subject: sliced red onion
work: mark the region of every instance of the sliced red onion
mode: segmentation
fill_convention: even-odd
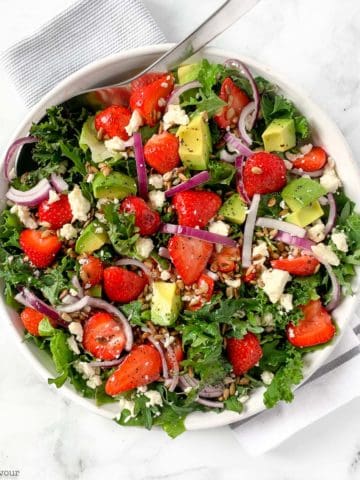
[[[92,361],[87,364],[92,367],[109,368],[120,365],[124,360],[126,357],[124,356],[118,359],[107,361]]]
[[[169,105],[178,105],[180,102],[180,96],[187,91],[192,89],[201,87],[202,86],[200,82],[198,81],[192,81],[177,87],[173,90],[167,102],[167,105],[166,110],[167,110]]]
[[[164,258],[169,259],[170,259],[170,255],[169,250],[165,247],[160,247],[159,250],[159,255]]]
[[[180,387],[184,390],[188,389],[197,388],[199,385],[199,381],[187,374],[185,374],[179,377],[179,383]]]
[[[234,163],[238,155],[238,153],[237,152],[233,153],[229,153],[224,147],[220,152],[220,160],[221,160],[227,163]]]
[[[289,245],[293,245],[301,248],[307,250],[311,250],[311,247],[316,243],[306,238],[301,238],[282,231],[279,231],[275,238],[275,240],[280,241]]]
[[[323,169],[318,170],[314,171],[307,172],[301,169],[298,169],[294,168],[292,169],[291,169],[290,173],[301,176],[306,175],[313,178],[317,178],[322,176],[323,174]]]
[[[245,157],[243,156],[238,156],[235,161],[235,166],[237,170],[236,177],[236,182],[237,190],[239,194],[248,206],[251,202],[245,189],[243,182],[243,170]]]
[[[51,175],[50,179],[51,183],[55,189],[57,191],[55,192],[61,193],[65,191],[69,190],[69,186],[61,176],[56,174],[53,172]]]
[[[330,312],[336,308],[339,305],[341,297],[341,289],[340,284],[333,270],[333,269],[329,263],[324,261],[311,250],[311,254],[324,266],[328,273],[331,281],[332,286],[331,299],[329,303],[325,306],[326,310]]]
[[[252,101],[243,108],[240,114],[238,125],[239,132],[240,136],[245,143],[245,144],[249,146],[252,145],[252,139],[248,133],[247,130],[247,123],[249,115],[254,116],[255,112],[255,103],[256,102]],[[250,123],[252,126],[255,122],[255,120],[254,122],[251,116],[250,118]]]
[[[24,206],[33,207],[39,205],[43,201],[48,199],[49,193],[51,189],[51,186],[47,179],[41,179],[36,186],[26,191],[21,191],[11,187],[6,194],[6,198],[16,204]]]
[[[260,104],[260,96],[258,88],[254,79],[250,71],[245,64],[235,59],[228,59],[225,63],[225,65],[231,68],[235,68],[239,70],[241,74],[247,78],[251,86],[254,104],[254,114],[249,125],[250,132],[253,128],[255,123],[258,116]]]
[[[178,384],[179,378],[179,364],[176,357],[175,353],[170,344],[167,348],[167,352],[169,356],[169,357],[172,361],[173,366],[172,371],[172,377],[170,382],[169,380],[168,387],[169,391],[173,392],[176,388]]]
[[[134,151],[136,164],[138,183],[139,194],[142,198],[147,199],[148,195],[148,187],[146,166],[145,161],[142,140],[141,134],[138,132],[133,133],[134,143]]]
[[[260,199],[261,198],[259,194],[254,194],[251,204],[248,211],[246,222],[245,221],[244,234],[242,252],[242,267],[247,268],[251,265],[252,253],[252,248],[253,238],[256,220]]]
[[[79,299],[79,297],[77,296],[73,296],[69,294],[66,294],[62,299],[63,306],[64,305],[69,305],[74,303],[78,301]]]
[[[237,137],[233,134],[229,132],[227,132],[224,137],[224,140],[231,146],[237,150],[240,155],[245,155],[243,156],[248,157],[253,154],[252,150],[247,146]]]
[[[89,305],[89,301],[90,297],[88,296],[83,296],[82,298],[74,303],[67,305],[62,305],[58,307],[58,311],[64,313],[73,313],[78,311]]]
[[[327,222],[325,226],[325,230],[324,232],[325,236],[329,234],[332,230],[334,227],[336,220],[336,216],[337,212],[335,199],[333,194],[328,192],[327,196],[329,207],[329,214]]]
[[[32,308],[38,311],[56,322],[60,326],[66,327],[69,325],[64,321],[63,321],[59,313],[53,308],[48,305],[43,301],[36,296],[33,292],[26,288],[22,288],[19,293],[15,296],[15,300],[19,303]]]
[[[128,258],[124,258],[115,262],[115,265],[120,266],[125,266],[130,265],[135,266],[142,270],[149,279],[152,280],[151,272],[149,268],[147,267],[141,262],[137,260]]]
[[[150,335],[151,336],[147,337],[150,342],[152,343],[159,353],[161,358],[163,375],[164,379],[168,379],[169,377],[168,367],[163,349],[159,341],[157,341],[154,337]]]
[[[291,235],[299,237],[304,238],[306,234],[306,230],[305,229],[291,223],[271,218],[263,217],[259,217],[256,222],[256,226],[278,230],[289,233]]]
[[[237,245],[236,241],[230,238],[223,235],[215,234],[208,231],[185,226],[170,224],[166,224],[168,223],[162,225],[160,232],[185,236],[196,238],[207,242],[212,243],[230,246],[235,246]]]
[[[37,137],[30,136],[26,136],[28,137],[23,137],[16,140],[11,144],[6,153],[4,162],[5,178],[9,181],[16,177],[15,166],[15,153],[18,148],[23,145],[33,143],[38,141]]]
[[[208,171],[203,171],[195,175],[188,180],[173,187],[172,187],[165,192],[165,197],[168,198],[173,196],[178,193],[189,190],[209,181],[211,177]]]
[[[216,273],[211,271],[212,270],[205,269],[204,272],[204,274],[208,276],[214,280],[214,281],[218,281],[219,279],[218,273],[217,275]]]
[[[325,196],[321,196],[318,200],[320,204],[321,205],[323,206],[328,204],[329,202],[328,203],[328,198]]]
[[[77,291],[78,293],[78,297],[82,298],[84,295],[84,291],[77,276],[75,275],[74,275],[71,280],[72,284]]]
[[[203,398],[216,398],[220,397],[223,393],[223,387],[221,386],[206,386],[199,392],[199,396]]]
[[[196,400],[196,402],[204,406],[211,408],[224,408],[224,403],[222,402],[210,400],[207,400],[203,398],[198,397]]]

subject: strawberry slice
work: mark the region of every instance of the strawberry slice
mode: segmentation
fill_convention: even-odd
[[[127,303],[136,299],[142,292],[148,282],[146,278],[124,268],[114,266],[104,269],[103,278],[104,289],[106,294],[110,300],[122,303]]]
[[[239,247],[230,247],[224,246],[220,252],[214,252],[211,265],[211,269],[214,271],[219,271],[223,273],[228,273],[234,271],[236,267],[240,260],[240,251]]]
[[[187,305],[187,309],[194,311],[199,309],[203,307],[205,303],[210,302],[214,289],[215,283],[213,279],[207,275],[203,273],[199,278],[196,286],[198,290],[202,292],[200,295],[201,298],[199,300],[196,304]]]
[[[189,285],[197,281],[205,268],[212,253],[213,249],[213,245],[207,242],[193,238],[174,235],[170,240],[168,246],[170,257],[178,272],[186,285]]]
[[[309,255],[304,255],[294,258],[280,258],[276,260],[272,260],[271,263],[272,267],[278,269],[287,271],[291,274],[299,276],[308,276],[314,274],[319,265],[319,261],[315,258]]]
[[[107,137],[112,138],[116,136],[120,138],[125,141],[129,138],[129,136],[125,129],[125,128],[129,123],[131,116],[131,111],[123,106],[117,105],[112,105],[97,113],[94,123],[97,131],[101,130],[104,136]]]
[[[331,340],[334,336],[336,332],[336,328],[332,321],[331,317],[321,303],[319,299],[315,301],[311,301],[306,305],[301,307],[305,318],[299,320],[298,324],[296,325],[289,323],[286,328],[286,333],[288,341],[293,345],[300,348],[313,346],[325,343]]]
[[[80,259],[79,264],[80,262],[80,277],[86,289],[99,284],[101,283],[103,276],[103,265],[100,259],[94,256],[90,255]]]
[[[216,215],[222,203],[220,196],[215,193],[206,191],[199,191],[187,190],[189,191],[182,192],[175,195],[172,202],[178,217],[178,224],[186,226],[193,227],[197,226],[201,228],[205,227],[208,223],[210,219]]]
[[[48,223],[52,229],[59,229],[64,225],[71,222],[73,216],[70,204],[67,195],[60,195],[60,199],[50,204],[48,199],[44,201],[39,205],[38,212],[39,221]]]
[[[138,90],[143,88],[161,78],[162,78],[167,75],[165,72],[148,72],[150,73],[146,73],[132,81],[130,85],[131,85],[131,93],[133,93]]]
[[[214,116],[214,119],[220,128],[224,128],[237,126],[239,120],[240,114],[242,110],[250,101],[246,94],[239,88],[235,84],[230,77],[226,77],[222,84],[220,92],[219,97],[227,103],[227,105],[223,107],[220,113]]]
[[[112,360],[118,358],[123,350],[126,340],[121,326],[108,312],[98,312],[89,318],[89,320],[85,323],[83,337],[83,347],[96,358],[103,360]]]
[[[257,364],[263,355],[262,349],[258,339],[253,333],[249,332],[241,339],[231,338],[227,339],[227,347],[226,347],[228,359],[232,365],[235,375],[242,375],[245,373]]]
[[[135,346],[125,359],[108,379],[105,386],[105,391],[109,396],[114,396],[126,391],[151,383],[159,379],[161,370],[161,358],[159,353],[152,345],[142,344],[144,345]]]
[[[155,169],[158,173],[163,174],[177,167],[180,163],[180,159],[178,151],[179,147],[179,141],[176,136],[168,132],[165,132],[153,135],[147,142],[144,147],[144,154],[146,163],[151,167]]]
[[[151,209],[142,198],[134,196],[130,196],[123,200],[120,209],[121,212],[131,213],[135,215],[135,224],[139,229],[141,235],[151,235],[155,234],[158,230],[161,223],[161,219],[159,213]]]
[[[243,170],[243,182],[245,190],[250,198],[256,193],[261,194],[276,192],[282,189],[286,184],[286,167],[284,161],[278,156],[274,154],[265,152],[257,152],[248,157]]]
[[[293,163],[294,167],[298,169],[301,169],[306,172],[310,172],[322,169],[325,164],[327,159],[327,155],[325,151],[320,147],[313,147],[308,153],[303,156],[296,159]]]
[[[49,322],[50,322],[54,328],[56,325],[53,320],[45,316],[45,315],[34,309],[29,307],[27,307],[21,312],[20,317],[25,328],[30,334],[37,336],[39,335],[39,324],[44,318],[48,318]]]
[[[21,232],[19,240],[20,246],[21,248],[35,266],[39,268],[44,268],[50,265],[54,261],[55,257],[62,245],[57,236],[47,231],[44,232],[39,230],[26,229]]]

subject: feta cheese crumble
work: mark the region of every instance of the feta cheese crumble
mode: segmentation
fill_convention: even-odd
[[[220,220],[218,221],[214,221],[210,223],[208,230],[212,233],[225,236],[228,236],[230,231],[230,226],[226,223]]]
[[[265,371],[261,373],[261,378],[264,384],[266,385],[270,385],[274,377],[274,374],[272,372],[268,371]]]
[[[68,197],[71,209],[73,216],[73,221],[78,220],[83,222],[87,220],[87,215],[89,212],[91,207],[90,203],[83,195],[79,186],[75,185],[73,190],[69,193]]]
[[[348,250],[347,238],[344,232],[333,232],[331,236],[331,239],[334,244],[339,251],[346,253]]]
[[[36,229],[38,225],[36,221],[31,214],[28,207],[19,205],[13,205],[10,210],[10,212],[16,214],[18,217],[21,223],[27,228],[32,229]]]
[[[313,241],[317,243],[321,242],[325,237],[325,225],[320,221],[314,225],[308,228],[307,233],[308,238]]]
[[[279,302],[282,308],[287,312],[291,311],[293,308],[293,295],[288,293],[284,293],[280,296],[280,300]]]
[[[58,195],[56,191],[51,189],[49,192],[48,204],[51,204],[57,202],[59,199],[60,201],[60,196]]]
[[[156,209],[161,208],[162,208],[165,202],[165,194],[163,191],[159,190],[154,190],[149,192],[149,200],[150,202],[152,207]]]
[[[133,133],[137,132],[142,125],[143,125],[143,121],[141,116],[139,112],[135,109],[132,114],[129,123],[125,128],[126,131],[129,136],[133,136]]]
[[[68,327],[71,334],[75,335],[76,339],[78,342],[82,342],[83,338],[83,328],[80,322],[71,322]]]
[[[71,337],[67,338],[67,343],[69,347],[72,352],[78,355],[80,354],[80,350],[76,341],[74,337],[75,336],[69,336]]]
[[[146,403],[145,406],[149,408],[149,407],[158,406],[162,406],[163,404],[163,402],[161,396],[159,392],[155,390],[149,390],[144,393],[144,395],[149,399]]]
[[[331,264],[329,265],[337,266],[341,263],[339,259],[335,253],[331,248],[331,247],[326,245],[322,243],[320,243],[316,245],[311,247],[311,249],[316,256],[322,261]]]
[[[272,303],[277,303],[282,295],[287,282],[291,280],[291,277],[289,273],[285,271],[277,269],[270,269],[264,271],[261,276],[261,279],[264,284],[263,289],[269,298]]]
[[[59,231],[59,235],[66,240],[70,240],[74,238],[76,238],[77,234],[78,233],[76,228],[72,225],[70,224],[64,224]]]
[[[129,411],[129,415],[123,420],[126,422],[132,418],[135,418],[134,410],[135,408],[135,402],[131,400],[128,400],[124,398],[120,398],[119,403],[119,418],[120,418],[123,411],[125,410]]]
[[[104,141],[105,148],[111,153],[116,153],[125,151],[126,148],[125,143],[120,137],[116,136],[112,138]]]
[[[263,265],[266,260],[267,257],[269,257],[269,253],[268,248],[266,242],[261,241],[253,249],[252,256],[253,260],[252,263],[256,265]]]
[[[137,253],[143,258],[148,258],[154,247],[154,245],[152,239],[148,238],[139,238],[136,242],[135,246],[136,248]]]
[[[77,371],[77,372],[81,374],[83,379],[86,380],[86,385],[90,388],[94,389],[102,384],[102,380],[99,374],[100,370],[101,369],[90,366],[87,362],[83,362],[79,361],[75,362],[74,366]]]
[[[320,178],[320,183],[327,191],[328,192],[335,193],[340,186],[341,186],[341,182],[335,170],[333,161],[330,157],[328,160],[328,164],[325,166],[323,175]]]
[[[153,186],[156,189],[162,189],[163,187],[163,179],[162,175],[158,174],[151,174],[148,179],[149,185]]]
[[[181,109],[180,105],[169,105],[168,108],[167,112],[164,114],[163,119],[163,126],[164,130],[168,130],[170,128],[175,125],[187,125],[189,122],[189,118],[185,111],[186,110]]]

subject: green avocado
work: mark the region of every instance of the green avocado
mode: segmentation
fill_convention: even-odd
[[[192,170],[205,170],[208,166],[209,156],[212,150],[211,136],[208,124],[203,114],[197,114],[191,120],[188,125],[180,126],[177,131],[176,135],[178,136],[180,144],[179,149],[179,156],[184,166]]]
[[[263,133],[262,137],[264,144],[264,149],[269,152],[275,151],[282,152],[286,151],[296,146],[295,124],[293,119],[276,119],[271,122]]]
[[[93,221],[83,230],[77,240],[75,245],[75,249],[76,253],[80,254],[85,253],[92,253],[100,248],[109,241],[108,236],[103,226],[97,221]]]
[[[151,320],[155,325],[168,326],[174,324],[179,314],[181,307],[181,299],[179,293],[177,293],[177,287],[175,283],[171,283],[160,281],[153,283],[153,292],[151,304]]]
[[[92,183],[94,197],[98,199],[101,198],[118,199],[122,199],[130,195],[136,195],[137,189],[136,183],[134,179],[122,173],[113,171],[107,177],[101,173],[97,173]]]
[[[302,208],[307,206],[319,198],[327,193],[325,189],[321,186],[319,182],[308,178],[301,177],[292,181],[283,189],[281,194],[288,207],[295,212]]]
[[[98,140],[97,136],[97,132],[94,125],[94,117],[90,116],[83,125],[79,140],[79,145],[82,150],[86,152],[89,148],[91,152],[92,161],[95,163],[100,163],[106,160],[111,158],[117,160],[121,158],[122,154],[118,153],[114,154],[108,150],[105,146],[104,142]]]
[[[201,63],[192,63],[194,64],[190,64],[180,65],[178,68],[178,72],[177,70],[179,84],[185,84],[192,81],[196,80],[198,76],[198,74],[201,68]]]
[[[244,223],[246,216],[247,210],[247,206],[240,197],[239,193],[236,193],[226,200],[223,205],[219,210],[219,214],[224,216],[227,221],[240,225]]]
[[[99,283],[98,285],[95,285],[88,290],[88,294],[93,297],[100,298],[102,297],[102,287]]]
[[[285,218],[286,221],[297,225],[301,227],[305,227],[321,217],[324,213],[318,201],[315,201],[310,204],[306,206],[301,208],[290,214]]]

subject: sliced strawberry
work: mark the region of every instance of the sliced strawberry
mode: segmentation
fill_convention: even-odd
[[[178,365],[184,358],[184,353],[183,351],[181,342],[179,338],[176,338],[172,344],[171,343],[171,348],[175,358],[170,354],[166,348],[165,353],[165,357],[167,365],[170,371],[173,371],[175,366],[175,361]]]
[[[336,332],[336,329],[331,317],[321,303],[319,299],[315,301],[311,301],[306,305],[301,307],[304,315],[303,319],[300,319],[297,325],[290,323],[287,325],[286,332],[288,340],[291,344],[297,347],[308,347],[328,342],[333,338]]]
[[[210,301],[213,294],[215,281],[207,275],[203,273],[199,278],[196,284],[195,288],[201,292],[199,295],[201,297],[198,302],[194,304],[188,305],[187,309],[194,311],[199,309],[203,307],[205,303]]]
[[[272,260],[271,263],[272,267],[278,269],[287,271],[291,274],[299,276],[308,276],[314,274],[319,265],[319,261],[315,258],[309,255],[304,255],[294,258],[280,258],[276,260]]]
[[[240,260],[240,247],[228,247],[224,246],[220,252],[215,252],[212,258],[211,267],[212,271],[219,271],[223,273],[228,273],[234,271],[236,267]]]
[[[106,295],[110,300],[122,303],[127,303],[137,299],[144,289],[146,284],[148,283],[146,278],[124,268],[113,266],[105,269],[103,275],[103,283]]]
[[[49,200],[45,200],[39,205],[38,212],[39,221],[48,223],[52,229],[59,229],[64,225],[71,222],[73,216],[70,204],[67,195],[60,195],[60,199],[49,204]]]
[[[152,126],[159,122],[165,109],[167,99],[174,87],[174,77],[170,74],[166,74],[153,82],[141,88],[137,88],[131,95],[130,100],[130,106],[133,112],[136,108],[137,109],[147,125]]]
[[[50,322],[54,328],[57,325],[51,319],[45,316],[45,315],[34,309],[29,307],[27,307],[21,312],[20,317],[25,328],[30,334],[37,336],[39,335],[39,324],[43,319],[48,318],[49,322]]]
[[[99,284],[101,283],[103,276],[103,265],[100,259],[91,255],[87,255],[89,256],[84,257],[79,261],[80,265],[80,277],[86,289]]]
[[[308,153],[303,156],[296,159],[293,163],[295,168],[300,169],[306,172],[310,172],[322,169],[325,164],[327,159],[327,155],[325,151],[320,147],[313,147]]]
[[[175,235],[170,240],[168,246],[170,257],[178,272],[186,285],[189,285],[197,281],[205,268],[212,253],[213,249],[213,245],[209,243],[193,238]]]
[[[239,120],[240,114],[242,110],[250,101],[246,94],[242,90],[236,86],[230,77],[228,77],[223,81],[220,92],[219,97],[227,103],[227,105],[223,107],[220,113],[214,116],[214,119],[220,128],[224,128],[230,127],[237,126]]]
[[[162,132],[164,133],[154,135],[146,142],[144,149],[145,162],[159,173],[163,174],[177,167],[180,163],[180,159],[178,151],[179,147],[179,141],[176,136],[168,132]]]
[[[62,245],[57,236],[47,231],[43,232],[39,230],[26,229],[21,232],[19,240],[20,246],[21,248],[35,266],[39,268],[44,268],[50,265],[54,261],[55,257]]]
[[[126,391],[151,383],[159,379],[161,370],[161,358],[159,353],[152,345],[142,344],[144,345],[135,346],[125,359],[108,379],[105,386],[105,390],[108,395],[114,396]]]
[[[126,340],[120,323],[113,318],[108,312],[98,312],[89,318],[85,324],[83,335],[83,347],[96,358],[103,360],[112,360],[118,358],[123,350]]]
[[[139,197],[133,196],[129,196],[123,200],[120,208],[120,212],[131,213],[135,215],[135,224],[139,229],[140,235],[151,235],[155,234],[158,230],[161,223],[161,219],[159,213],[151,209],[143,199]]]
[[[227,339],[227,345],[226,349],[228,358],[233,368],[234,375],[242,375],[245,373],[257,364],[261,358],[263,354],[259,340],[253,333],[249,332],[241,339],[231,338]]]
[[[277,155],[265,152],[257,152],[248,157],[243,170],[243,182],[245,190],[250,198],[256,193],[261,194],[276,192],[282,189],[286,184],[286,167],[284,161]]]
[[[131,93],[133,93],[138,90],[143,88],[161,78],[162,78],[167,75],[165,72],[150,72],[142,75],[131,82]]]
[[[190,190],[176,194],[173,199],[173,205],[177,213],[178,219],[178,224],[186,226],[193,227],[197,226],[201,228],[205,227],[208,223],[210,219],[216,215],[222,203],[220,196],[215,193],[206,191],[197,191]]]
[[[119,105],[112,105],[96,114],[95,119],[95,127],[97,131],[101,130],[104,136],[107,137],[112,138],[116,136],[121,138],[123,140],[127,140],[129,136],[125,129],[125,128],[129,123],[131,116],[131,112],[129,109]]]

